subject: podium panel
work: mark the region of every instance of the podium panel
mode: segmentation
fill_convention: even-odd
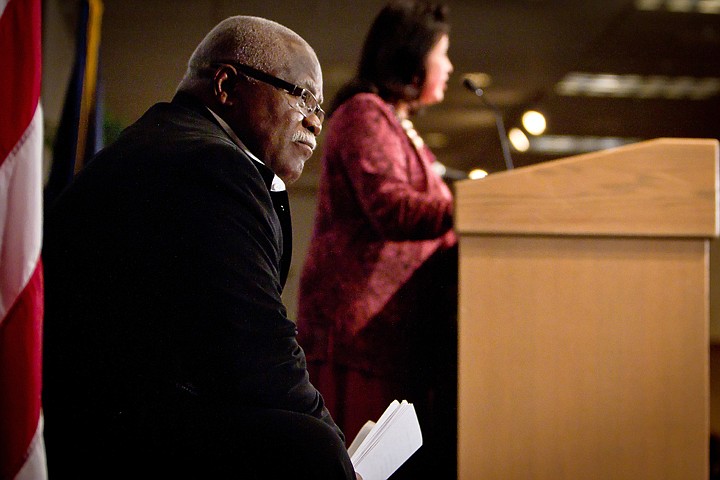
[[[713,140],[666,139],[550,162],[458,184],[457,194],[460,259],[458,454],[458,478],[470,480],[651,479],[704,480],[708,479],[709,401],[708,341],[709,239],[718,233],[718,142]]]
[[[703,306],[707,300],[706,249],[703,242],[613,239],[532,237],[480,237],[461,240],[462,265],[460,273],[462,305],[460,326],[459,417],[459,474],[461,479],[684,479],[707,479],[708,458],[708,341],[707,314]]]

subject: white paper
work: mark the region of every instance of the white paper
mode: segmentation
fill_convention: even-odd
[[[422,444],[422,435],[414,406],[406,401],[399,402],[395,400],[389,406],[374,425],[370,421],[365,424],[353,441],[348,451],[356,472],[362,476],[364,480],[385,480],[401,466]]]
[[[377,423],[369,420],[363,425],[348,449],[348,454],[352,457],[355,452],[360,445],[367,436],[372,429]]]

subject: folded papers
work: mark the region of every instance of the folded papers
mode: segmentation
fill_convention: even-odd
[[[376,422],[369,421],[364,425],[356,436],[348,449],[351,460],[356,472],[360,474],[364,480],[385,480],[403,464],[422,444],[422,434],[415,410],[412,404],[404,400],[400,402],[394,400]]]

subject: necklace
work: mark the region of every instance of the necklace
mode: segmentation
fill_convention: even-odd
[[[400,122],[408,137],[417,149],[420,150],[424,146],[424,142],[422,138],[415,129],[413,123],[409,119],[405,118],[406,119],[400,119]]]

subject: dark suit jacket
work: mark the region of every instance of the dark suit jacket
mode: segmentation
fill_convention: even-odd
[[[44,402],[49,468],[63,455],[75,458],[99,438],[116,443],[146,441],[153,445],[177,439],[177,425],[227,423],[253,409],[278,409],[304,413],[321,419],[342,435],[330,417],[319,393],[308,381],[304,353],[296,341],[296,325],[288,318],[280,297],[290,258],[290,214],[286,192],[269,192],[274,172],[252,159],[230,139],[205,107],[188,95],[180,94],[170,103],[158,103],[90,163],[47,213],[43,257],[46,278],[46,317],[44,345]]]

